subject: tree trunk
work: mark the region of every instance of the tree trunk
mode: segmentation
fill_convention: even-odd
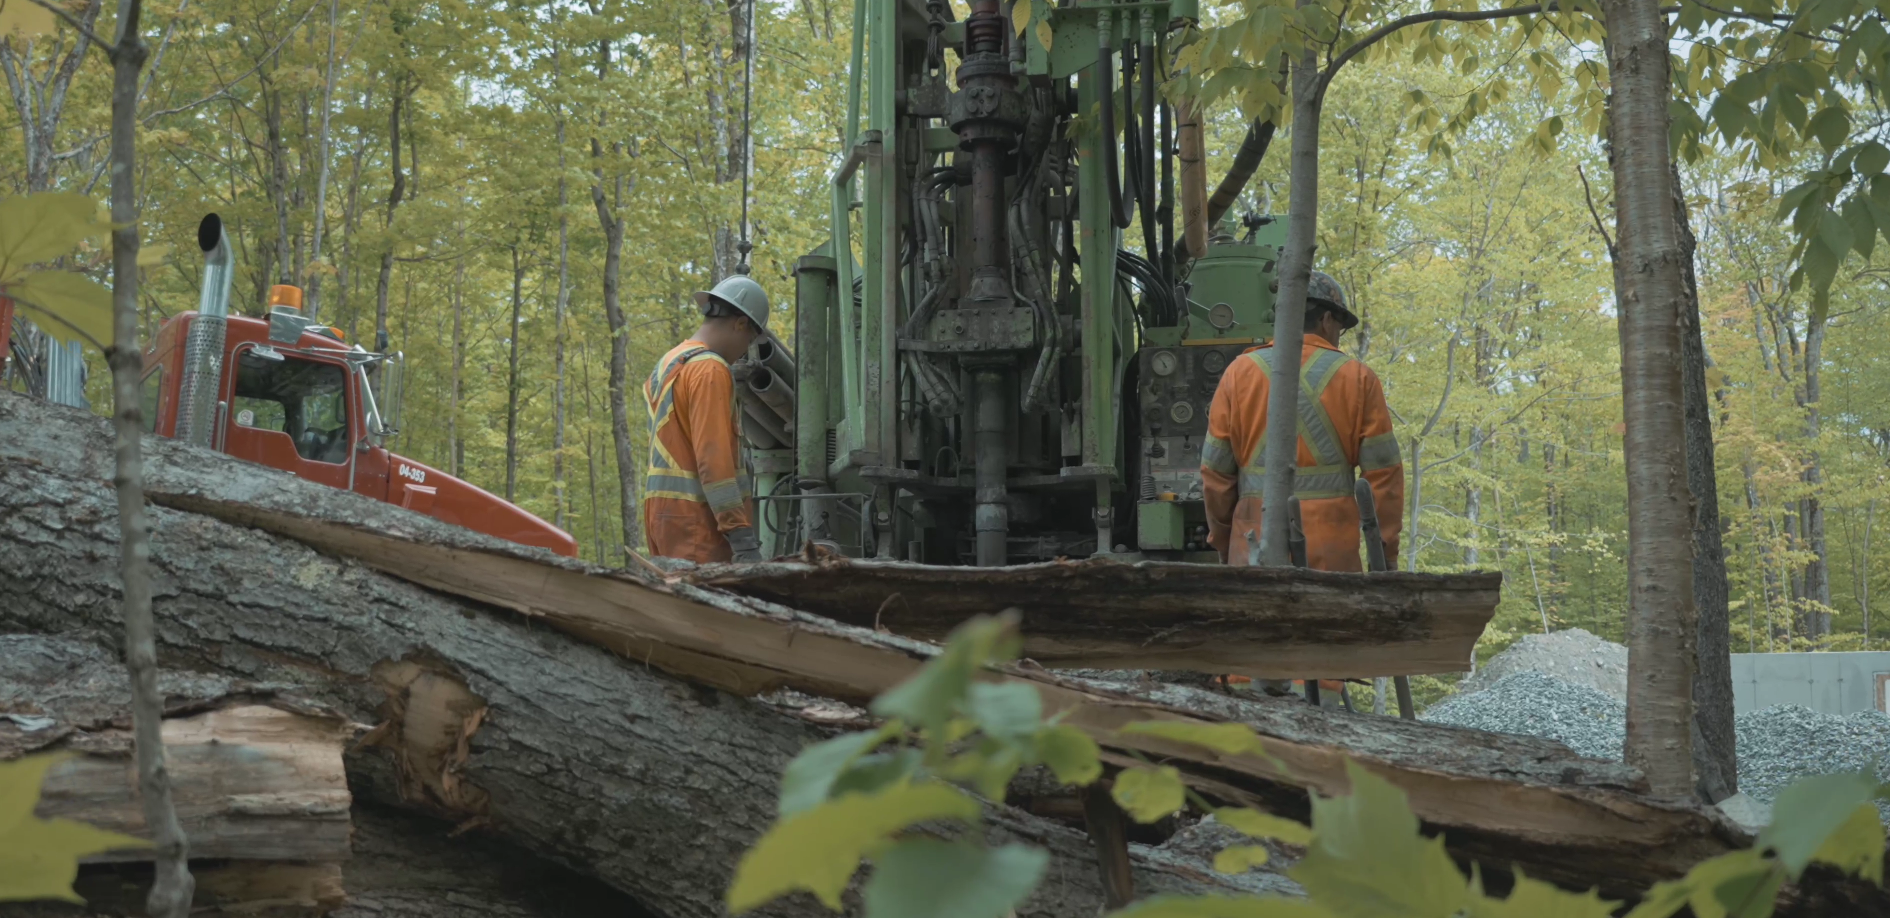
[[[559,116],[556,127],[559,164],[558,194],[559,212],[558,244],[559,248],[558,281],[554,311],[553,449],[554,525],[566,529],[565,457],[566,391],[566,314],[569,292],[568,182],[566,177],[565,120]],[[605,281],[607,290],[614,284],[614,277]],[[620,229],[616,246],[622,245]]]
[[[1675,228],[1681,247],[1685,298],[1680,307],[1688,483],[1695,510],[1693,525],[1693,592],[1698,615],[1696,656],[1698,664],[1692,687],[1694,710],[1693,752],[1700,796],[1712,804],[1738,793],[1731,666],[1729,591],[1717,487],[1711,401],[1707,385],[1707,366],[1694,265],[1696,244],[1677,163],[1670,174]]]
[[[1808,488],[1803,517],[1806,544],[1813,556],[1805,570],[1805,634],[1814,641],[1831,634],[1831,596],[1825,514],[1822,501],[1824,479],[1818,443],[1821,431],[1821,379],[1822,349],[1826,335],[1826,320],[1815,308],[1809,316],[1804,352],[1803,385],[1805,395],[1806,437],[1809,452],[1803,476]]]
[[[464,356],[464,321],[463,312],[465,269],[465,260],[462,256],[456,264],[452,293],[452,305],[451,360],[449,372],[449,406],[447,422],[448,461],[449,475],[462,479],[465,474],[463,466],[464,447],[458,424],[461,408]]]
[[[335,68],[338,32],[338,0],[330,0],[326,72],[323,88],[317,145],[317,183],[313,206],[314,216],[310,252],[310,270],[307,282],[306,313],[311,320],[320,319],[320,296],[325,270],[322,261],[325,226],[326,199],[331,171],[330,131],[333,93],[336,81]]]
[[[1670,88],[1666,22],[1655,0],[1603,0],[1612,86],[1608,105],[1616,203],[1617,291],[1625,423],[1624,456],[1627,473],[1629,548],[1628,640],[1630,659],[1626,760],[1646,772],[1654,793],[1678,798],[1696,793],[1692,747],[1692,698],[1698,625],[1694,607],[1692,561],[1692,512],[1687,469],[1682,327],[1686,299],[1684,251],[1676,230],[1668,133]]]
[[[391,232],[395,214],[405,195],[406,181],[401,159],[401,110],[407,99],[407,90],[403,77],[397,77],[390,107],[389,122],[390,163],[392,179],[383,225]],[[381,257],[377,285],[376,320],[375,325],[376,337],[375,348],[384,347],[382,343],[388,336],[389,297],[395,245],[391,237]]]
[[[145,819],[156,849],[155,881],[147,902],[153,918],[187,918],[194,886],[188,867],[188,848],[174,808],[161,731],[163,700],[157,689],[157,662],[152,596],[150,533],[144,502],[142,387],[143,362],[138,319],[139,270],[137,262],[140,241],[135,170],[138,81],[148,50],[141,38],[141,0],[120,0],[117,29],[110,55],[113,71],[110,151],[114,338],[108,357],[114,390],[115,484],[118,523],[119,573],[124,650],[131,680],[136,770]]]
[[[518,419],[520,388],[519,365],[519,338],[521,323],[523,266],[521,261],[519,247],[516,243],[511,247],[512,265],[512,294],[510,328],[508,339],[508,365],[505,464],[505,497],[508,502],[515,501],[518,461]]]
[[[1862,616],[1863,649],[1870,650],[1872,637],[1870,601],[1870,549],[1873,531],[1876,499],[1868,502],[1863,533],[1861,553],[1864,562],[1859,567],[1857,575],[1857,594]]]
[[[1287,244],[1280,260],[1274,324],[1274,358],[1267,407],[1268,418],[1297,417],[1304,314],[1317,235],[1319,163],[1319,126],[1323,86],[1318,52],[1310,43],[1301,59],[1293,63],[1292,73],[1291,190]],[[1283,423],[1268,426],[1264,448],[1265,481],[1263,492],[1262,531],[1259,535],[1260,564],[1283,567],[1292,564],[1288,542],[1288,501],[1293,493],[1298,454],[1297,426]],[[1311,0],[1299,0],[1298,6],[1308,6]]]
[[[611,341],[609,383],[613,444],[619,475],[619,505],[623,547],[626,555],[640,545],[638,463],[634,454],[630,430],[627,402],[629,371],[628,328],[620,297],[621,252],[624,239],[625,224],[617,209],[623,194],[623,180],[620,175],[612,177],[612,189],[606,192],[602,145],[598,137],[591,137],[590,144],[593,167],[593,180],[590,189],[598,219],[606,238],[606,246],[603,276],[603,300]],[[607,43],[599,42],[597,68],[600,83],[606,78],[610,64],[610,49]]]

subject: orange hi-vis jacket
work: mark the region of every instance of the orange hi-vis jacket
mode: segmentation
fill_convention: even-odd
[[[730,560],[733,552],[723,532],[751,526],[750,483],[738,435],[734,382],[726,361],[699,341],[687,340],[672,349],[658,362],[644,388],[651,421],[650,462],[643,484],[643,519],[646,538],[651,554],[703,563]]]
[[[1362,571],[1360,521],[1354,490],[1356,467],[1371,484],[1389,565],[1395,569],[1404,497],[1403,468],[1381,382],[1371,370],[1313,333],[1304,338],[1297,424],[1299,434],[1295,494],[1299,497],[1309,568],[1334,571]],[[1265,436],[1270,375],[1274,351],[1270,343],[1249,350],[1229,365],[1219,384],[1209,413],[1209,434],[1202,449],[1202,473],[1210,542],[1235,566],[1249,564],[1249,532],[1256,545],[1261,531]]]

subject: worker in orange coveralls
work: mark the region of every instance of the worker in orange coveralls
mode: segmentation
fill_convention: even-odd
[[[1404,499],[1403,468],[1382,386],[1370,368],[1337,350],[1343,334],[1359,323],[1337,282],[1327,274],[1314,271],[1308,287],[1297,424],[1300,432],[1294,490],[1300,501],[1308,567],[1321,570],[1361,572],[1360,518],[1354,491],[1355,467],[1371,484],[1389,567],[1395,570]],[[1210,542],[1231,565],[1248,566],[1261,531],[1265,436],[1273,351],[1271,342],[1249,350],[1227,367],[1213,399],[1201,466]],[[1337,694],[1342,684],[1321,680],[1322,688]],[[1281,691],[1283,684],[1269,682],[1268,691]],[[1228,676],[1227,682],[1247,682],[1246,677]]]
[[[770,302],[759,284],[745,275],[734,275],[695,297],[704,317],[696,332],[661,358],[643,388],[651,420],[650,463],[643,485],[643,529],[651,554],[701,563],[762,560],[753,520],[747,463],[738,438],[739,409],[729,364],[744,355],[755,339],[766,331]]]
[[[1313,272],[1308,291],[1297,424],[1299,433],[1295,494],[1299,497],[1309,568],[1332,571],[1361,571],[1360,519],[1354,494],[1355,468],[1371,483],[1388,563],[1395,570],[1404,498],[1403,467],[1381,383],[1369,367],[1337,350],[1344,332],[1359,324],[1336,280],[1321,272]],[[1273,347],[1270,342],[1250,350],[1227,367],[1213,399],[1201,465],[1210,542],[1230,565],[1248,566],[1251,542],[1261,533],[1264,445]]]

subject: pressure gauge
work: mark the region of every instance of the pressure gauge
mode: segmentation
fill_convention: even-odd
[[[1190,403],[1185,401],[1178,401],[1172,405],[1169,413],[1172,420],[1178,424],[1187,424],[1192,420],[1195,414],[1194,406]]]
[[[1151,370],[1158,376],[1168,376],[1174,373],[1177,367],[1177,359],[1173,351],[1157,351],[1152,357],[1150,363]]]
[[[1236,317],[1233,307],[1225,302],[1215,304],[1209,311],[1207,318],[1210,325],[1221,332],[1233,327]]]
[[[1203,370],[1210,375],[1220,374],[1225,368],[1229,358],[1222,351],[1210,351],[1203,356],[1202,363]]]

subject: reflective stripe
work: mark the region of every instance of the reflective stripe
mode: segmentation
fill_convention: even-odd
[[[708,484],[705,489],[707,502],[716,513],[741,507],[744,499],[744,492],[736,478]]]
[[[645,496],[665,496],[697,502],[706,502],[706,496],[701,485],[693,473],[684,473],[679,470],[663,468],[651,468],[647,474],[644,482]]]
[[[1352,496],[1355,476],[1351,469],[1326,466],[1308,466],[1295,469],[1293,493],[1303,500]],[[1251,466],[1241,470],[1239,478],[1239,491],[1241,496],[1258,498],[1264,493],[1265,467]]]
[[[1355,475],[1339,443],[1336,429],[1320,399],[1325,388],[1336,376],[1337,371],[1351,361],[1350,357],[1336,351],[1320,349],[1316,356],[1301,367],[1301,383],[1297,404],[1297,433],[1314,457],[1314,464],[1295,469],[1293,493],[1304,500],[1346,496],[1351,494]],[[1258,497],[1264,492],[1265,468],[1263,464],[1265,440],[1264,434],[1257,443],[1246,467],[1241,469],[1239,487],[1240,495]],[[1272,377],[1274,348],[1261,348],[1248,355]]]
[[[1201,455],[1201,466],[1224,475],[1231,475],[1236,471],[1237,465],[1230,443],[1222,438],[1210,436],[1204,440]]]
[[[1358,465],[1365,472],[1401,465],[1401,455],[1394,433],[1387,433],[1367,438],[1360,443]]]

